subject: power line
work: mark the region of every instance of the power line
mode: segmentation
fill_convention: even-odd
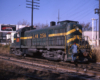
[[[86,16],[87,16],[92,12],[94,11],[89,10],[91,11],[89,11],[82,16],[78,17],[80,19],[86,18]]]
[[[93,9],[90,9],[93,8],[95,8],[95,5],[98,5],[96,4],[98,3],[94,4],[94,6],[92,5],[88,7],[92,7],[84,10],[84,12],[82,11],[79,12],[82,14],[77,13],[80,14],[72,17],[76,17],[75,18],[77,17],[78,19],[82,18],[80,19],[87,18],[85,17],[90,15],[89,14],[93,13]],[[92,10],[92,11],[91,12],[91,10]],[[81,17],[81,15],[82,15],[82,16]]]
[[[81,11],[80,12],[79,7],[77,8],[73,11],[75,13],[71,14],[67,15],[71,17],[70,18],[74,16],[76,16],[76,14],[78,14],[84,11],[81,9],[85,7],[83,6],[87,6],[85,4],[89,2],[88,0],[88,2],[86,1],[85,3],[80,6]],[[77,12],[75,12],[75,11],[76,11]]]
[[[81,0],[80,1],[79,3],[78,1],[78,3],[73,5],[73,6],[70,7],[70,11],[69,9],[67,12],[69,11],[69,12],[73,11],[73,7],[74,7],[79,4],[81,1]],[[64,17],[64,13],[66,16],[65,12],[66,13],[65,11],[62,15],[61,13],[61,17],[63,15]],[[82,4],[80,4],[80,5],[81,5]]]
[[[81,11],[79,9],[77,9],[78,10],[77,12],[74,12],[75,10],[72,12],[73,13],[68,15],[70,18],[71,19],[72,16],[72,20],[74,16],[74,19],[76,18],[77,19],[79,18],[80,19],[82,17],[84,18],[86,16],[88,15],[91,14],[90,12],[92,12],[93,13],[93,10],[91,11],[91,9],[90,8],[88,8],[88,6],[90,7],[93,7],[94,8],[94,6],[93,5],[90,5],[90,4],[93,4],[86,1],[85,1],[85,3],[81,4],[82,7],[80,9],[83,7],[85,8],[85,11],[84,10],[82,10]],[[83,5],[83,4],[86,4],[86,5]],[[98,3],[94,4],[95,5]],[[88,5],[87,7],[86,5]],[[89,4],[86,3],[89,3]],[[88,8],[88,11],[87,8]],[[78,14],[76,15],[76,14]],[[90,6],[89,5],[90,5]],[[74,13],[73,12],[74,12]],[[82,16],[81,16],[82,15]]]
[[[86,18],[84,17],[87,16],[91,13],[93,13],[93,10],[89,8],[88,10],[87,8],[84,12],[82,11],[81,10],[81,14],[76,16],[72,16],[75,17],[76,19],[76,17],[80,19],[80,18],[84,19],[82,18]],[[82,15],[83,16],[81,16],[81,15]]]
[[[80,8],[84,7],[86,3],[87,4],[89,2],[85,1],[83,4],[79,4],[79,5],[76,4],[74,8],[75,8],[73,11],[73,7],[69,10],[67,11],[70,12],[70,15],[67,16],[71,16],[71,17],[79,12],[80,12],[79,9]],[[76,10],[77,12],[75,12]],[[79,3],[80,3],[80,2],[79,1]],[[76,6],[77,6],[77,7],[76,8]],[[78,10],[79,11],[77,11],[77,10]],[[67,12],[67,14],[68,14],[68,13]],[[72,14],[71,15],[71,13],[72,13]]]

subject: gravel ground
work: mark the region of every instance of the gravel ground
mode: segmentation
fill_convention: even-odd
[[[6,63],[8,62],[0,61],[0,80],[84,80],[86,79],[81,79],[77,77],[73,77],[65,74],[53,73],[50,71],[38,71],[33,69],[32,71],[32,69],[24,68],[11,64]]]

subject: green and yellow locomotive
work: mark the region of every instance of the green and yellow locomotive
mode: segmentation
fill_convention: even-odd
[[[55,22],[51,22],[51,26],[47,28],[39,29],[37,29],[29,27],[25,27],[16,31],[16,33],[14,35],[14,41],[11,41],[14,43],[11,43],[10,49],[11,53],[15,54],[16,55],[29,55],[33,56],[36,55],[40,55],[48,59],[53,60],[70,61],[71,61],[71,54],[72,54],[70,50],[71,45],[73,45],[74,41],[78,47],[78,49],[77,60],[81,61],[88,60],[91,58],[90,47],[88,43],[89,42],[84,41],[82,38],[82,26],[76,21],[64,20],[66,21],[61,21],[56,25],[55,26]]]

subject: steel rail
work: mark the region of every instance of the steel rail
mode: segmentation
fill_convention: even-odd
[[[23,59],[24,60],[20,60],[10,57],[0,56],[0,60],[3,60],[10,63],[20,66],[26,68],[34,69],[39,70],[45,70],[43,69],[48,70],[55,72],[63,73],[72,72],[76,73],[80,74],[78,73],[85,75],[87,75],[100,78],[100,72],[89,70],[85,69],[77,68],[68,67],[55,64],[56,65],[52,64],[54,65],[48,64],[38,63],[34,61],[30,62]]]

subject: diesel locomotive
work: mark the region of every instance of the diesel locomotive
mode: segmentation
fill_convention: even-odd
[[[53,60],[70,61],[71,61],[72,58],[71,57],[72,51],[71,53],[70,48],[75,42],[78,47],[77,59],[79,61],[87,61],[92,58],[92,54],[90,48],[90,47],[87,41],[85,41],[82,37],[82,26],[76,21],[64,20],[66,21],[59,21],[57,25],[56,24],[56,23],[52,21],[50,24],[50,27],[40,29],[36,29],[32,27],[25,27],[20,29],[16,31],[12,40],[13,40],[10,47],[10,53],[20,56],[20,55],[24,56],[28,55],[32,56],[39,55],[37,56],[42,56],[47,59]]]

